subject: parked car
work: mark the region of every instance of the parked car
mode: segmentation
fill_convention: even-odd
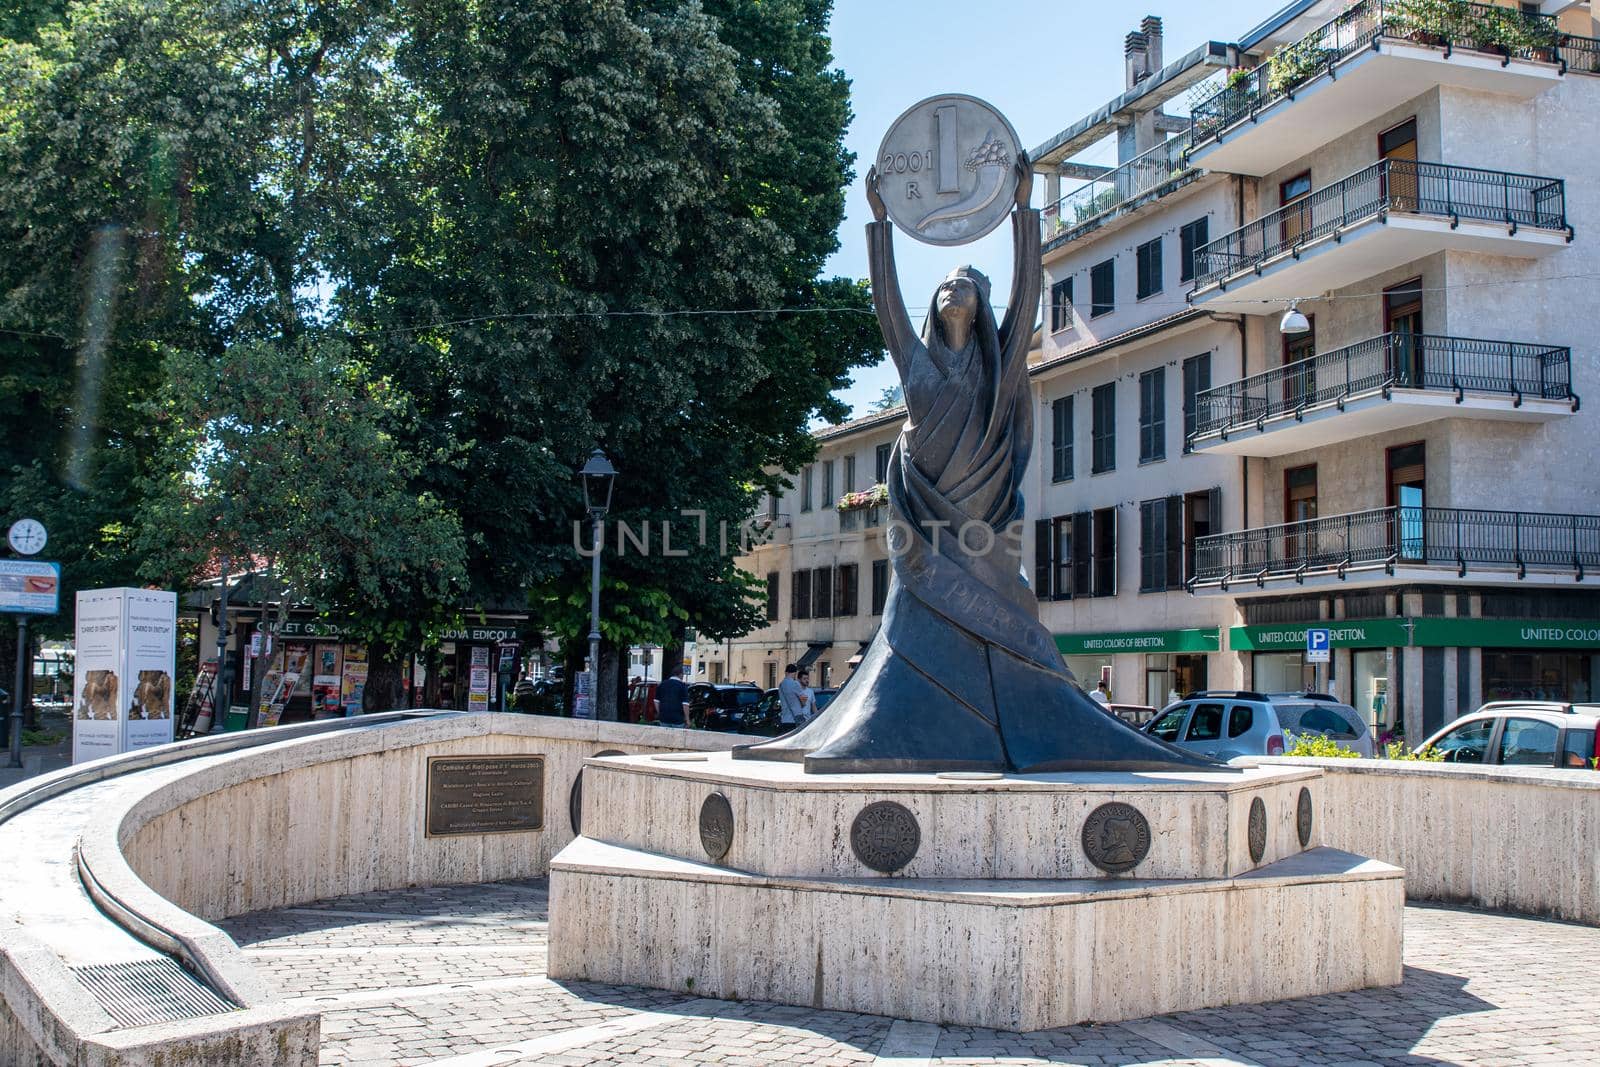
[[[780,722],[781,700],[778,688],[766,690],[758,704],[742,714],[737,728],[738,732],[774,736],[788,732],[794,726]],[[813,717],[826,708],[839,693],[839,688],[833,687],[814,691],[816,706],[811,713]]]
[[[1375,754],[1375,742],[1370,727],[1357,710],[1327,694],[1307,692],[1267,694],[1285,734],[1287,747],[1292,748],[1298,736],[1320,735],[1332,740],[1342,747],[1354,751],[1360,756],[1371,759]]]
[[[839,686],[814,690],[815,706],[811,711],[812,717],[826,709],[842,690]]]
[[[1478,710],[1456,720],[1423,741],[1418,750],[1442,753],[1445,762],[1468,764],[1515,765],[1583,769],[1593,769],[1600,753],[1600,704],[1576,704],[1528,701],[1507,701],[1488,703]]]
[[[1151,706],[1131,704],[1113,703],[1104,706],[1112,714],[1129,725],[1138,728],[1142,728],[1150,723],[1157,715],[1157,709]]]
[[[737,731],[745,714],[750,711],[762,700],[763,692],[758,686],[743,684],[723,684],[698,682],[690,685],[687,705],[689,724],[694,727],[714,730]]]
[[[1286,747],[1284,732],[1273,705],[1264,694],[1248,691],[1201,691],[1167,707],[1143,728],[1153,737],[1222,761],[1243,755],[1282,755]]]

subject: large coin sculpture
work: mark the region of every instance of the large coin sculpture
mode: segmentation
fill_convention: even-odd
[[[880,190],[890,218],[904,232],[924,243],[954,246],[976,240],[996,228],[1011,212],[1018,180],[1014,164],[1022,150],[1015,131],[1005,117],[980,99],[960,94],[947,94],[924,99],[901,115],[888,130],[874,162],[881,181]]]

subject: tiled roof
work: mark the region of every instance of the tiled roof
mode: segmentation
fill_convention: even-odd
[[[874,412],[839,424],[823,427],[813,432],[813,437],[817,440],[828,440],[888,424],[903,421],[906,416],[906,406],[901,404],[885,410]]]
[[[1131,329],[1086,346],[1075,349],[1030,366],[1029,371],[1033,375],[1093,356],[1161,332],[1171,328],[1206,316],[1206,310],[1195,308],[1187,308],[1173,314]]]

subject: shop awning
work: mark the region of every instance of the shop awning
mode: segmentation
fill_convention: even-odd
[[[832,646],[832,642],[809,642],[807,650],[797,662],[797,667],[801,669],[809,668],[823,653]]]
[[[870,641],[860,643],[858,650],[847,662],[848,667],[853,670],[859,666],[863,659],[866,652],[870,646]]]

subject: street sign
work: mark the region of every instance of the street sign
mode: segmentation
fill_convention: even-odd
[[[59,609],[60,567],[59,563],[28,560],[0,560],[0,613],[39,614],[57,614]]]
[[[1325,628],[1309,628],[1306,633],[1306,663],[1326,663],[1330,661],[1331,638],[1330,631]]]

